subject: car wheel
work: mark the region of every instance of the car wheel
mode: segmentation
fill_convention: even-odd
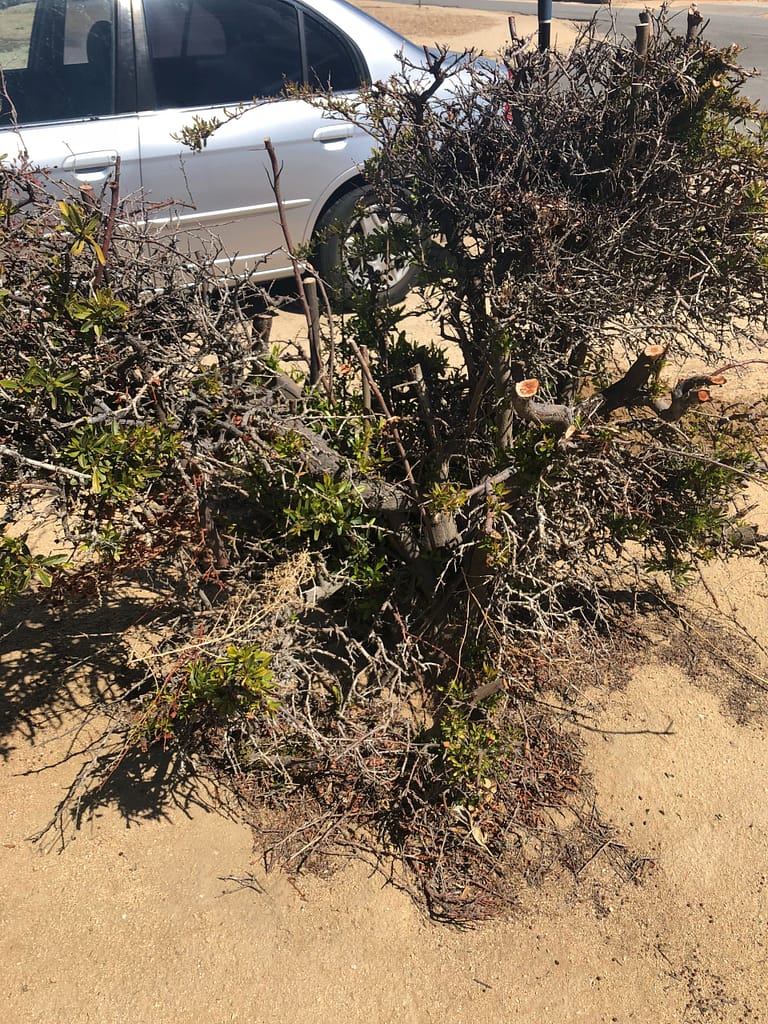
[[[369,285],[376,288],[380,303],[396,304],[402,301],[416,282],[418,270],[405,255],[389,254],[388,250],[393,228],[410,228],[405,216],[385,211],[369,189],[355,188],[331,204],[320,217],[316,229],[315,263],[320,276],[331,286],[337,304],[346,309],[354,292]]]

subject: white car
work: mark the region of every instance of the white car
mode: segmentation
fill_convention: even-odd
[[[371,140],[363,130],[347,122],[331,119],[305,100],[284,96],[286,81],[332,88],[337,93],[354,95],[362,83],[385,79],[402,67],[398,55],[417,65],[425,59],[422,50],[343,0],[0,0],[0,152],[12,159],[22,155],[75,188],[90,184],[97,194],[113,175],[120,155],[120,196],[140,196],[144,216],[161,230],[182,231],[192,250],[207,238],[221,240],[220,262],[228,271],[270,280],[292,274],[277,213],[264,139],[271,139],[282,167],[280,185],[291,237],[296,246],[319,238],[316,261],[324,276],[339,253],[339,242],[325,228],[339,220],[365,233],[377,228],[379,219],[372,201],[361,217],[360,201],[366,198],[360,167],[371,151]],[[200,153],[194,153],[173,138],[197,116],[207,120],[256,97],[265,99],[217,130]],[[410,286],[411,269],[405,266],[388,270],[389,297],[397,302]]]

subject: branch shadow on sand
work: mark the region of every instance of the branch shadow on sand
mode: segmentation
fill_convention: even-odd
[[[178,813],[191,820],[195,811],[223,814],[232,819],[239,817],[227,794],[222,794],[212,777],[193,768],[189,761],[178,756],[176,752],[154,748],[143,754],[136,746],[129,750],[106,743],[95,758],[86,760],[64,791],[46,824],[29,838],[46,851],[63,849],[85,823],[94,822],[116,810],[128,829],[149,821],[163,821],[171,824]]]
[[[189,760],[156,745],[145,752],[134,746],[128,749],[121,700],[140,679],[127,637],[131,627],[159,622],[159,613],[139,592],[106,596],[100,604],[70,604],[64,609],[28,599],[4,615],[0,630],[0,759],[7,761],[23,746],[41,755],[21,775],[51,773],[51,819],[33,838],[46,847],[62,847],[84,823],[116,810],[128,828],[143,821],[168,820],[173,812],[191,816],[193,810],[227,810],[213,780],[194,769]]]

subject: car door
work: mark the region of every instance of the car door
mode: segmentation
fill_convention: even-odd
[[[285,0],[143,0],[147,75],[139,74],[147,86],[139,118],[142,176],[151,221],[158,231],[182,231],[187,247],[218,246],[221,266],[272,278],[291,272],[271,182],[270,166],[264,140],[270,138],[281,166],[280,189],[293,243],[306,242],[323,203],[340,183],[358,173],[358,164],[368,155],[369,143],[363,132],[344,122],[330,120],[303,99],[284,97],[285,83],[315,80],[341,91],[356,90],[367,71],[354,44],[317,15]],[[225,121],[198,153],[173,140],[197,118]]]
[[[66,190],[90,186],[97,195],[115,175],[118,154],[120,158],[120,192],[125,197],[141,188],[130,9],[124,0],[2,0],[0,7],[0,67],[2,71],[0,106],[0,151],[10,160],[28,159],[32,166],[50,170],[53,182]]]

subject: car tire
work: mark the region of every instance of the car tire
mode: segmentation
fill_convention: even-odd
[[[320,276],[332,289],[335,305],[343,309],[349,308],[351,298],[364,284],[372,269],[381,278],[377,281],[379,301],[383,304],[397,304],[405,298],[415,283],[418,275],[418,268],[405,260],[387,266],[382,258],[370,262],[367,268],[352,265],[349,258],[353,240],[356,235],[368,235],[386,229],[388,217],[383,214],[381,206],[370,189],[356,187],[340,197],[327,208],[320,217],[315,230],[315,265]]]

